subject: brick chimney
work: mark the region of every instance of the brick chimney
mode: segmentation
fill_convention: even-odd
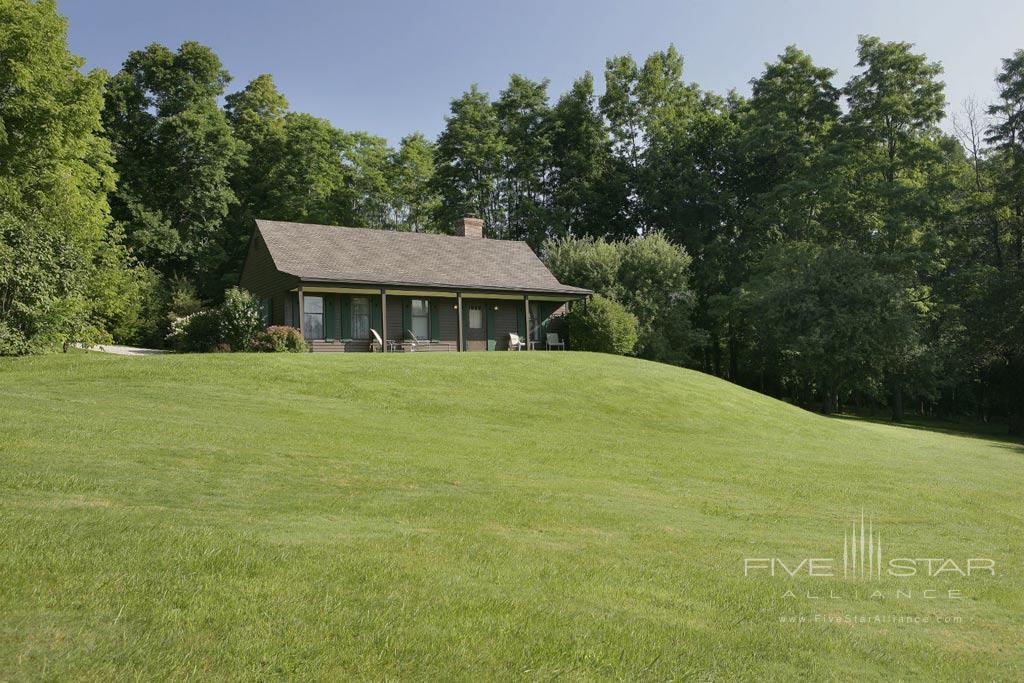
[[[455,224],[455,234],[461,237],[482,238],[483,223],[482,219],[467,215],[457,220]]]

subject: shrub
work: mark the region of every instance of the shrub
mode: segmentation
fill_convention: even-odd
[[[209,352],[222,342],[219,315],[217,309],[205,309],[192,314],[172,321],[170,331],[166,338],[169,346],[180,352]]]
[[[224,301],[218,309],[221,329],[221,340],[233,350],[238,351],[244,351],[253,350],[254,340],[263,329],[260,306],[257,300],[248,292],[236,287],[226,290]]]
[[[621,304],[596,294],[588,302],[574,304],[567,318],[570,339],[573,349],[578,350],[627,355],[634,351],[638,338],[638,323],[636,317],[625,309]]]
[[[253,350],[263,352],[308,352],[308,345],[297,328],[286,326],[272,326],[256,335],[253,344]]]

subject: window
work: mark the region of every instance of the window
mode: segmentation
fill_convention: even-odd
[[[419,339],[428,339],[430,335],[429,328],[429,308],[428,301],[424,299],[413,299],[411,302],[411,319],[412,331],[415,337]]]
[[[370,303],[368,297],[353,297],[351,300],[351,333],[353,339],[368,339],[370,336]]]
[[[316,340],[324,339],[323,303],[323,298],[319,296],[305,296],[303,302],[305,334],[305,339]]]
[[[482,329],[483,325],[483,310],[481,305],[471,305],[469,309],[469,327],[472,329]]]

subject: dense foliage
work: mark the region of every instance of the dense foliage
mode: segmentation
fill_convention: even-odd
[[[628,355],[634,352],[638,338],[638,319],[620,304],[599,294],[595,294],[587,302],[573,306],[567,317],[568,330],[575,350]]]
[[[528,240],[566,283],[589,286],[625,307],[638,320],[638,356],[689,365],[773,395],[827,410],[885,405],[898,420],[905,410],[1006,419],[1017,432],[1024,426],[1024,50],[1004,59],[990,106],[968,103],[945,133],[942,69],[907,43],[860,37],[854,74],[845,84],[793,45],[751,81],[750,95],[718,95],[684,79],[683,57],[671,46],[638,62],[628,55],[608,59],[600,88],[589,72],[552,100],[547,84],[515,75],[494,99],[474,86],[455,99],[437,142],[412,133],[396,149],[372,134],[339,130],[324,119],[292,110],[268,74],[237,89],[214,51],[189,41],[174,50],[156,43],[129,54],[118,74],[80,73],[81,61],[67,52],[64,23],[50,1],[0,0],[0,235],[0,352],[25,353],[53,347],[61,341],[111,337],[125,342],[162,343],[173,320],[217,304],[237,277],[254,217],[444,233],[465,212],[482,216],[487,236]]]
[[[241,351],[306,351],[307,347],[298,330],[290,327],[272,327],[265,330],[259,302],[248,292],[235,286],[225,291],[222,303],[218,306],[196,310],[170,321],[170,330],[166,339],[168,345],[180,352]]]
[[[80,73],[83,61],[67,52],[66,25],[51,1],[32,3],[0,0],[0,240],[0,354],[16,354],[46,349],[71,339],[101,340],[137,313],[137,300],[131,296],[140,285],[134,263],[120,243],[120,235],[110,227],[107,194],[114,186],[109,143],[99,135],[104,76],[99,72]]]

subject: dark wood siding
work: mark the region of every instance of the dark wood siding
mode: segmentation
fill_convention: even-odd
[[[509,350],[509,333],[517,333],[518,329],[517,307],[523,304],[505,300],[491,303],[492,312],[495,317],[494,328],[496,346],[496,350]],[[495,304],[498,308],[497,312],[492,310]]]
[[[433,339],[437,339],[441,342],[452,344],[452,348],[457,348],[458,336],[458,313],[455,308],[456,300],[454,299],[437,298],[431,300],[431,306],[438,306],[438,316],[439,330],[431,330],[431,335]]]
[[[403,305],[404,297],[388,295],[387,298],[387,321],[386,321],[388,333],[386,338],[399,342],[405,340],[405,333],[403,329]]]
[[[274,265],[267,248],[257,230],[250,241],[248,251],[238,284],[258,298],[273,297],[298,286],[299,280],[293,276],[279,272]],[[281,318],[283,321],[283,302],[282,300]]]

